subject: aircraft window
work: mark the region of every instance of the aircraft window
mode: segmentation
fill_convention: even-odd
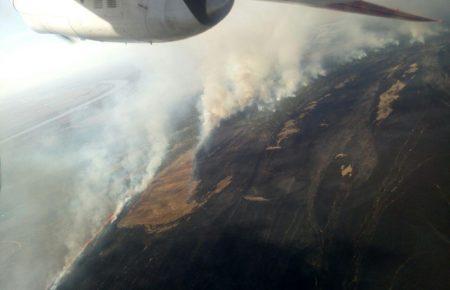
[[[107,0],[107,7],[110,8],[116,8],[118,5],[117,0]]]
[[[103,7],[103,0],[94,0],[94,8],[97,9],[102,9]]]

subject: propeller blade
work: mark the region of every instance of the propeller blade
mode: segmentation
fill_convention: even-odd
[[[70,37],[60,34],[56,35],[63,40],[72,44],[76,43],[76,40]]]

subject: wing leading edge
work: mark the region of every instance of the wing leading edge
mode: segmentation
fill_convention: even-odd
[[[315,7],[335,10],[353,13],[380,17],[391,18],[410,21],[423,22],[441,22],[441,21],[412,14],[401,11],[397,9],[392,9],[379,5],[364,1],[360,1],[358,0],[354,1],[350,0],[333,1],[323,0],[263,0],[266,1],[278,2],[291,3],[295,3],[302,4]]]
[[[381,17],[389,18],[393,18],[411,21],[426,22],[437,22],[437,20],[432,19],[407,13],[402,11],[388,8],[378,5],[363,1],[353,1],[351,2],[340,2],[328,4],[325,8],[347,12],[362,14]]]

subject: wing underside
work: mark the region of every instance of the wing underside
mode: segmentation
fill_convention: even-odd
[[[323,0],[315,0],[317,1],[309,0],[264,0],[268,1],[290,3],[295,3],[302,4],[319,8],[329,9],[353,13],[381,17],[398,19],[411,21],[426,22],[439,22],[433,19],[415,15],[409,13],[403,12],[397,9],[393,9],[389,8],[379,5],[364,1],[340,0],[333,1]]]
[[[388,8],[378,5],[363,1],[352,1],[350,2],[340,2],[328,4],[325,8],[347,12],[362,14],[381,17],[401,19],[404,20],[424,22],[432,22],[436,20],[428,18],[411,14],[397,10]]]

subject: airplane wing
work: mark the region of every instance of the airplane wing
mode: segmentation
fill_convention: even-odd
[[[329,9],[353,13],[362,14],[380,17],[391,18],[403,20],[423,22],[441,22],[433,19],[415,15],[398,10],[385,7],[364,1],[344,0],[298,0],[263,0],[265,1],[278,2],[293,3],[297,3],[315,7],[320,8]]]

